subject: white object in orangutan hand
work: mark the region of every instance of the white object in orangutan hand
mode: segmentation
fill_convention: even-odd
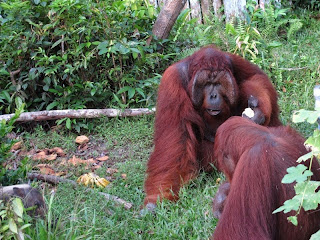
[[[247,108],[243,111],[242,116],[244,115],[248,117],[249,118],[253,118],[254,116],[254,112],[251,108]]]

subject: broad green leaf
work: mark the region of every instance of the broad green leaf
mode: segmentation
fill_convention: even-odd
[[[135,93],[135,89],[133,88],[129,88],[128,92],[128,96],[130,100],[134,95]]]
[[[48,85],[52,84],[51,83],[51,81],[50,77],[46,77],[42,80]]]
[[[50,110],[59,105],[59,103],[57,102],[53,102],[49,104],[46,108],[46,110]]]
[[[44,91],[48,91],[49,89],[49,85],[44,85],[43,88]]]
[[[298,225],[298,221],[296,216],[291,216],[287,218],[289,222],[290,221],[294,226],[296,226]]]
[[[1,212],[0,210],[0,215],[3,219],[6,215],[6,210],[2,210]]]
[[[12,202],[13,210],[17,216],[19,216],[21,219],[23,216],[23,211],[24,209],[22,201],[20,198],[15,198]]]
[[[116,49],[122,54],[124,55],[130,52],[130,51],[127,47],[122,44],[118,42],[114,47]]]
[[[62,38],[58,40],[52,45],[51,49],[55,48],[56,46],[60,44],[63,40],[66,40]]]
[[[122,87],[117,93],[117,94],[121,94],[121,93],[129,91],[129,89],[132,87],[128,86],[124,86],[126,87]]]
[[[297,196],[297,195],[290,199],[284,202],[283,206],[280,207],[273,212],[274,213],[276,213],[282,211],[285,213],[287,213],[293,210],[297,212],[300,206],[301,200],[302,202],[301,196]]]
[[[10,75],[10,73],[3,68],[1,69],[0,70],[0,74],[6,75]]]
[[[18,233],[17,228],[17,226],[15,222],[14,223],[14,219],[10,218],[8,222],[10,231],[17,234]]]
[[[292,119],[294,123],[297,123],[306,121],[311,124],[315,123],[319,115],[319,112],[317,111],[311,111],[303,109],[302,109],[295,112],[294,113]]]
[[[108,52],[109,51],[108,48],[103,48],[105,49],[101,49],[98,53],[98,55],[102,55]]]
[[[5,90],[2,91],[0,96],[4,98],[6,101],[10,103],[11,101],[11,99],[9,93]]]
[[[4,224],[0,229],[0,233],[2,233],[8,230],[9,228],[9,224]]]
[[[19,229],[22,230],[31,226],[33,225],[31,224],[26,224],[24,225]]]
[[[316,233],[311,236],[310,240],[319,240],[320,238],[320,230],[316,232]]]
[[[15,103],[18,109],[19,108],[21,107],[23,103],[23,101],[22,100],[19,96],[15,98]]]
[[[310,145],[312,148],[312,150],[316,151],[320,149],[320,131],[316,130],[312,133],[314,134],[308,138],[305,142],[306,147],[307,146]]]
[[[282,180],[282,183],[293,183],[295,180],[297,183],[306,181],[308,177],[313,175],[313,173],[309,170],[307,170],[307,167],[301,164],[296,165],[298,166],[288,168],[287,170],[288,174],[286,174]]]
[[[148,12],[149,18],[152,18],[154,15],[154,8],[150,6],[149,8],[148,6]]]
[[[66,123],[67,130],[68,128],[70,131],[71,127],[71,122],[70,118],[67,118]]]
[[[110,42],[108,41],[103,41],[105,42],[101,42],[98,46],[98,48],[97,46],[98,50],[100,50],[98,53],[98,55],[101,55],[106,53],[110,51],[109,50]],[[99,42],[95,42],[96,44]]]
[[[302,207],[303,207],[305,211],[312,210],[317,208],[319,203],[320,203],[320,198],[317,198],[316,195],[316,191],[320,185],[320,182],[314,181],[309,181],[305,182],[296,184],[295,189],[297,195],[301,195],[303,201],[302,203]]]
[[[91,96],[94,96],[96,92],[96,90],[98,89],[94,88],[93,89],[92,88],[90,92]]]
[[[132,55],[134,59],[137,59],[138,55],[136,52],[132,52]]]
[[[140,88],[136,88],[136,90],[144,99],[145,97],[145,95],[142,89]]]
[[[62,122],[66,121],[66,118],[62,118],[62,119],[56,121],[57,125],[60,125]]]
[[[305,161],[309,159],[313,156],[313,152],[310,152],[298,158],[297,162],[300,163],[303,161]]]
[[[99,50],[104,49],[108,47],[109,47],[109,41],[105,41],[101,42],[95,42],[92,44],[97,45],[98,43],[98,47],[97,47]]]

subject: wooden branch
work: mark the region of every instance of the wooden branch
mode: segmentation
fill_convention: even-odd
[[[133,204],[122,199],[116,196],[101,192],[98,192],[99,194],[104,196],[107,200],[111,200],[120,204],[124,206],[125,209],[129,210],[133,205]]]
[[[69,183],[73,185],[73,186],[77,186],[78,185],[75,181],[60,177],[52,175],[47,175],[35,173],[28,173],[27,175],[28,179],[33,180],[41,180],[41,181],[56,185],[61,182],[65,183]]]
[[[76,181],[71,180],[56,176],[51,175],[47,175],[35,173],[28,173],[28,179],[33,180],[41,180],[41,181],[56,185],[61,182],[65,183],[69,183],[73,185],[75,187],[79,185],[75,182]],[[122,199],[116,196],[101,192],[97,192],[101,195],[104,196],[106,200],[110,200],[120,204],[124,206],[124,208],[128,210],[129,209],[133,206],[133,204]],[[88,190],[93,191],[94,191],[94,189],[88,188]]]
[[[153,114],[155,112],[155,108],[150,109],[146,108],[141,108],[137,109],[127,109],[123,110],[115,109],[89,109],[71,110],[73,109],[65,110],[55,110],[47,111],[31,112],[21,113],[19,117],[16,121],[18,122],[39,121],[54,120],[64,118],[97,118],[105,116],[108,117],[114,117],[121,116],[119,117],[133,116]],[[9,121],[15,114],[7,114],[5,115],[0,115],[0,121],[3,120]]]
[[[19,74],[21,70],[20,68],[14,71],[10,71],[12,70],[8,69],[9,71],[11,81],[14,86],[18,85],[17,84],[15,79],[15,75]]]
[[[296,68],[279,68],[277,69],[289,71],[293,71],[305,69],[309,68],[307,67],[298,67]]]

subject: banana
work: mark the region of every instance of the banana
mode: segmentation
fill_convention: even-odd
[[[80,176],[77,180],[77,183],[92,187],[97,186],[103,188],[107,186],[110,182],[104,178],[101,178],[97,175],[93,173],[87,173],[89,174],[84,174]]]
[[[103,188],[107,186],[109,183],[110,185],[110,182],[104,178],[99,178],[98,181],[100,185],[102,185]]]
[[[100,183],[101,181],[104,187],[105,187],[110,184],[110,182],[104,178],[100,178]]]

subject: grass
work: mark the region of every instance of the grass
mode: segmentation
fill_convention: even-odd
[[[127,210],[111,201],[106,201],[103,197],[80,186],[75,188],[67,184],[59,184],[54,195],[50,194],[51,186],[46,186],[46,198],[52,215],[45,220],[37,219],[31,228],[26,229],[26,233],[33,239],[207,239],[213,234],[217,220],[212,216],[211,205],[212,199],[218,186],[216,182],[217,178],[222,176],[217,173],[213,174],[200,173],[199,177],[181,189],[180,200],[176,203],[165,201],[159,204],[155,215],[149,213],[142,218],[139,213],[144,197],[143,186],[146,164],[153,147],[152,140],[154,116],[149,116],[131,118],[90,120],[90,124],[95,127],[90,130],[80,133],[88,135],[91,141],[98,146],[91,151],[95,157],[105,151],[110,158],[97,172],[103,178],[106,174],[106,168],[111,167],[119,170],[109,187],[102,191],[115,195],[133,204],[133,209]],[[319,64],[320,54],[320,32],[318,20],[311,18],[304,22],[304,27],[287,40],[281,39],[282,46],[274,50],[271,55],[271,61],[275,64],[272,68],[270,76],[279,94],[279,103],[281,111],[281,120],[286,124],[292,125],[306,136],[310,135],[315,126],[304,124],[294,125],[291,121],[292,112],[301,108],[314,109],[313,86],[320,81],[320,68]],[[39,149],[57,147],[62,147],[70,158],[78,149],[74,141],[76,134],[63,129],[46,131],[38,127],[31,133],[26,132],[22,135],[25,145],[29,149]],[[67,169],[70,178],[75,180],[81,174],[89,171],[82,168],[76,167]],[[126,174],[126,178],[121,177],[121,174]]]
[[[112,119],[105,122],[98,120],[96,129],[89,135],[89,139],[105,139],[105,145],[110,151],[110,162],[96,172],[101,176],[106,175],[106,167],[116,167],[119,171],[111,186],[106,188],[104,192],[114,195],[133,203],[133,209],[127,210],[111,201],[107,201],[101,196],[94,192],[88,192],[86,188],[81,186],[74,188],[68,184],[59,184],[51,206],[53,225],[50,232],[43,221],[38,220],[33,228],[26,231],[29,235],[39,239],[207,239],[212,234],[216,221],[213,217],[211,209],[212,199],[217,188],[216,180],[219,175],[201,173],[199,177],[183,188],[180,193],[181,199],[176,203],[165,201],[159,205],[156,215],[149,213],[145,217],[140,217],[140,207],[144,200],[143,186],[146,163],[152,150],[153,116],[119,119]],[[75,136],[71,134],[59,135],[59,141],[53,140],[57,133],[50,131],[45,133],[39,128],[33,133],[26,133],[25,138],[26,144],[31,146],[30,142],[37,143],[42,147],[67,146],[69,151],[74,151],[75,147],[71,147],[65,142],[73,142]],[[120,175],[124,173],[128,176],[124,180]],[[76,176],[70,178],[79,177],[77,170],[73,170]],[[50,197],[49,192],[46,196],[48,201]],[[44,137],[49,141],[45,143]],[[44,141],[38,141],[40,137]]]

